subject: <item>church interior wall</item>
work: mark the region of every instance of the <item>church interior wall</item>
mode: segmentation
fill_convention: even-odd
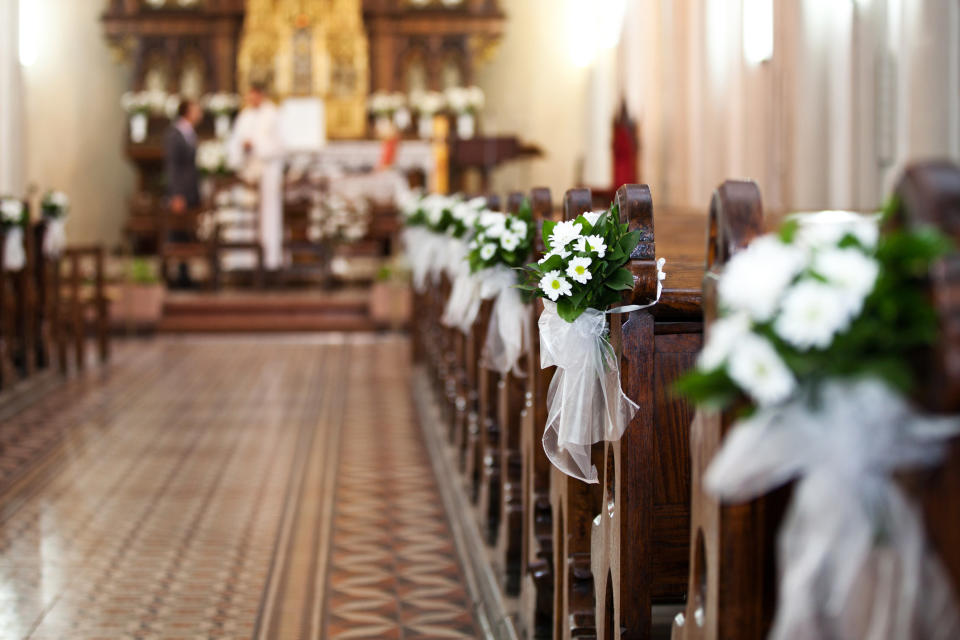
[[[134,174],[123,153],[125,115],[121,109],[120,97],[127,88],[128,68],[115,59],[104,38],[99,18],[105,6],[103,0],[29,0],[29,9],[33,14],[24,33],[37,37],[37,54],[35,62],[21,71],[23,80],[25,185],[35,184],[39,189],[56,188],[70,194],[72,206],[66,229],[72,242],[102,241],[112,246],[119,241],[128,212],[127,201],[134,189]]]

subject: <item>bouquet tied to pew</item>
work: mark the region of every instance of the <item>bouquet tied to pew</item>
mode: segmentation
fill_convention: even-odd
[[[620,438],[639,407],[622,392],[618,358],[608,339],[607,314],[638,310],[657,303],[664,278],[662,258],[657,262],[658,276],[657,296],[653,303],[609,309],[622,301],[623,293],[634,288],[634,275],[626,266],[641,239],[641,231],[630,231],[627,224],[621,223],[618,207],[613,204],[608,210],[585,213],[570,221],[545,221],[541,230],[546,252],[539,261],[526,266],[527,281],[522,288],[543,299],[544,310],[539,319],[541,367],[557,366],[548,391],[548,415],[543,437],[543,446],[552,463],[564,473],[590,483],[598,483],[598,475],[590,456],[592,445],[603,440],[614,441]]]
[[[480,212],[487,203],[482,197],[468,200],[458,195],[424,194],[414,191],[402,195],[399,199],[399,207],[406,227],[403,236],[415,288],[419,293],[425,291],[428,283],[438,284],[441,275],[445,274],[452,280],[462,268],[467,254],[466,238]]]
[[[27,223],[27,210],[23,202],[17,198],[6,196],[0,196],[0,228],[4,235],[4,244],[3,267],[5,271],[19,271],[26,265],[26,255],[24,243],[24,228]]]
[[[933,262],[947,253],[951,243],[932,229],[879,231],[878,219],[840,211],[791,217],[779,232],[758,238],[731,259],[716,277],[718,318],[709,328],[696,368],[679,381],[679,390],[708,410],[740,408],[742,412],[707,471],[704,487],[724,501],[748,501],[792,480],[798,480],[779,534],[780,594],[771,638],[824,637],[959,637],[960,621],[946,574],[926,543],[919,511],[891,477],[896,470],[933,465],[943,455],[943,438],[960,432],[958,419],[924,416],[907,399],[916,386],[909,364],[919,350],[932,346],[937,334],[937,316],[922,287]]]
[[[69,197],[63,191],[51,190],[46,192],[41,202],[41,212],[45,223],[45,227],[42,245],[43,254],[48,257],[54,258],[60,255],[66,246],[65,219],[69,211],[70,205]]]
[[[510,214],[484,209],[476,217],[467,247],[466,263],[461,264],[460,276],[454,283],[444,319],[450,326],[456,326],[466,333],[471,329],[483,300],[493,300],[482,357],[483,366],[505,375],[512,371],[516,376],[524,375],[517,368],[518,360],[529,341],[528,306],[519,288],[519,270],[528,260],[532,247],[534,225],[529,201],[525,200],[516,214]]]

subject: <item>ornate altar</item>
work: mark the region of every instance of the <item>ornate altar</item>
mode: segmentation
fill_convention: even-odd
[[[368,45],[363,20],[360,0],[249,0],[238,55],[238,83],[243,91],[252,80],[273,87],[274,93],[281,99],[291,96],[315,96],[323,99],[326,118],[326,132],[330,138],[359,138],[366,134],[366,101],[368,85]]]

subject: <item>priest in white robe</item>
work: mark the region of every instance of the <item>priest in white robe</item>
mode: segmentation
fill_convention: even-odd
[[[245,107],[238,116],[228,144],[228,162],[247,183],[259,185],[260,213],[260,237],[264,252],[264,267],[269,270],[276,270],[282,266],[283,256],[283,214],[282,201],[284,155],[278,110],[275,104],[266,98],[264,86],[253,84],[249,90]]]

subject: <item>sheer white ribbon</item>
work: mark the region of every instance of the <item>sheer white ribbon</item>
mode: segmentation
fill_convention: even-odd
[[[481,287],[486,271],[472,273],[465,254],[458,264],[448,264],[448,272],[453,271],[451,290],[442,318],[442,322],[445,326],[457,328],[464,333],[469,333],[479,311],[481,303]],[[460,253],[455,248],[451,253]]]
[[[4,259],[3,268],[7,271],[18,271],[24,268],[26,261],[26,256],[24,244],[23,228],[19,226],[12,226],[6,230],[5,234],[4,249]]]
[[[530,344],[529,306],[523,302],[520,290],[516,288],[517,276],[513,270],[503,265],[499,265],[488,270],[481,284],[480,297],[484,299],[495,298],[491,311],[491,315],[484,346],[483,365],[487,368],[505,375],[513,370],[515,376],[522,377],[526,375],[516,367],[526,345]]]
[[[572,323],[560,318],[554,302],[544,301],[544,310],[539,319],[541,368],[557,366],[548,390],[547,402],[548,414],[542,441],[547,456],[560,471],[588,483],[598,483],[597,469],[591,462],[591,448],[597,441],[618,441],[639,407],[622,391],[618,358],[607,338],[606,314],[624,313],[653,306],[660,298],[664,276],[662,269],[664,261],[660,259],[657,264],[659,281],[656,299],[651,304],[621,307],[604,312],[596,309],[587,309]]]
[[[424,292],[428,282],[428,275],[434,283],[438,276],[438,263],[446,259],[444,252],[448,245],[448,237],[431,231],[423,227],[412,227],[405,230],[403,236],[408,260],[410,264],[414,288],[419,294]]]
[[[898,394],[879,381],[827,383],[815,397],[797,398],[780,407],[763,410],[734,427],[706,473],[705,487],[724,501],[747,501],[791,480],[798,481],[779,534],[778,561],[780,576],[778,612],[769,638],[776,640],[847,638],[874,640],[897,638],[944,639],[960,637],[960,620],[953,591],[942,567],[926,543],[922,521],[917,509],[891,476],[897,470],[935,465],[943,453],[943,439],[960,433],[960,419],[921,416]]]
[[[66,247],[66,241],[65,224],[64,220],[57,218],[51,218],[47,222],[43,240],[43,255],[50,258],[58,257]]]

